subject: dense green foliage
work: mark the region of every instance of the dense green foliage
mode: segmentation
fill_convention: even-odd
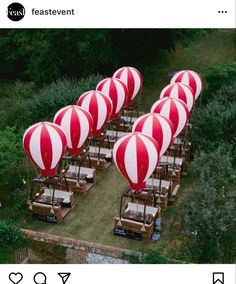
[[[199,156],[194,159],[191,170],[196,174],[195,186],[193,192],[191,200],[187,206],[185,213],[185,221],[184,226],[188,239],[187,245],[184,250],[187,254],[191,261],[199,263],[228,263],[233,261],[236,253],[236,223],[235,212],[236,214],[235,203],[234,188],[236,185],[236,175],[235,171],[232,167],[232,159],[229,152],[225,152],[224,148],[218,148],[213,152],[208,154],[201,152]]]
[[[0,79],[13,79],[17,78],[44,84],[51,81],[65,76],[71,78],[79,78],[87,76],[93,73],[108,74],[112,74],[117,67],[124,65],[134,65],[140,68],[140,64],[145,64],[160,55],[162,50],[169,50],[174,48],[176,39],[180,40],[186,43],[197,33],[201,33],[201,30],[188,30],[152,29],[148,30],[124,29],[98,29],[82,30],[77,29],[53,30],[34,30],[34,32],[27,30],[0,30]]]
[[[22,233],[19,228],[19,227],[14,224],[3,221],[0,221],[0,237],[1,235],[0,242],[0,263],[8,263],[12,262],[12,254],[18,249],[24,247],[27,243],[27,242],[24,238]]]
[[[2,108],[0,109],[1,117],[0,126],[4,127],[7,125],[26,128],[32,124],[41,121],[52,121],[54,116],[59,109],[67,105],[75,104],[82,93],[91,89],[95,89],[96,85],[103,78],[99,75],[93,76],[92,75],[87,78],[77,81],[73,81],[66,79],[57,80],[44,87],[39,90],[36,89],[32,83],[28,84],[24,83],[21,93],[16,91],[22,84],[17,83],[11,92],[9,96],[2,100]]]
[[[236,87],[235,82],[236,64],[231,64],[227,65],[219,64],[208,68],[204,75],[207,82],[207,87],[203,94],[203,105],[198,105],[194,118],[194,124],[193,131],[191,135],[193,145],[196,150],[194,159],[191,165],[191,171],[195,177],[195,185],[193,189],[191,202],[187,204],[184,217],[184,230],[189,238],[179,256],[180,257],[191,262],[202,263],[228,263],[234,261],[236,250],[236,212],[235,201],[236,173],[233,164],[236,160],[236,134],[235,130],[236,114]]]
[[[200,102],[194,115],[194,126],[193,131],[191,134],[191,138],[193,141],[195,149],[210,153],[220,146],[225,148],[226,151],[231,151],[233,159],[233,163],[236,163],[236,130],[235,126],[236,116],[236,84],[235,80],[236,72],[236,63],[230,64],[219,64],[211,66],[205,71],[204,76],[207,86],[203,93],[203,99],[199,98]]]

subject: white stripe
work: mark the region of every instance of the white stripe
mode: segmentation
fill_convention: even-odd
[[[25,132],[22,139],[23,140],[23,144],[26,136],[33,127],[34,129],[37,125],[41,125],[40,121],[39,123],[37,123],[29,127]]]
[[[113,155],[116,166],[119,168],[117,162],[117,156],[116,158],[117,151],[121,143],[123,143],[124,140],[128,138],[131,134],[125,134],[125,135],[119,138],[115,143],[113,149]]]
[[[41,169],[45,169],[45,166],[43,161],[42,158],[40,143],[41,133],[42,128],[42,124],[40,124],[34,131],[31,136],[29,145],[29,149],[32,157],[35,162]]]
[[[168,123],[163,117],[159,116],[159,120],[162,127],[163,137],[162,146],[160,150],[160,157],[165,153],[168,148],[169,145],[171,141],[172,135],[172,131],[170,125]]]
[[[122,80],[126,85],[128,88],[128,69],[127,68],[123,68],[120,78],[120,80]]]
[[[107,114],[108,111],[107,106],[105,102],[103,97],[99,94],[96,95],[97,99],[97,104],[98,108],[97,106],[98,111],[97,116],[97,124],[96,129],[99,130],[101,129],[105,121]]]
[[[101,92],[102,92],[108,96],[109,96],[110,92],[111,79],[110,81],[110,79],[106,79],[101,82],[103,83],[104,82],[103,86],[101,90]]]
[[[189,84],[190,82],[188,72],[187,74],[186,70],[182,78],[181,83],[186,84],[184,85],[191,86]]]
[[[178,113],[178,119],[179,121],[178,126],[174,135],[174,137],[178,136],[178,135],[183,129],[187,121],[187,118],[185,109],[181,103],[176,101],[175,103],[177,107]]]
[[[61,157],[62,151],[63,151],[62,146],[61,138],[57,131],[52,127],[48,125],[46,125],[46,127],[49,133],[52,146],[52,158],[51,167],[52,169],[56,167]]]
[[[88,136],[89,130],[90,130],[89,125],[89,124],[88,120],[86,116],[83,112],[83,111],[76,109],[76,112],[78,116],[80,123],[80,137],[77,148],[81,148],[81,147],[84,143]]]
[[[148,153],[149,164],[146,176],[145,175],[144,181],[145,181],[151,176],[157,165],[158,159],[158,154],[156,149],[154,145],[149,139],[144,136],[142,136],[142,140],[146,147],[146,149]]]
[[[152,137],[153,137],[153,117],[151,114],[147,119],[146,117],[144,124],[143,123],[142,133],[146,134]]]
[[[188,110],[191,111],[192,107],[193,107],[194,99],[193,95],[189,88],[185,87],[187,86],[182,85],[181,87],[184,89],[185,95],[186,97]]]
[[[69,108],[64,114],[61,121],[61,126],[65,133],[67,138],[67,146],[70,148],[72,148],[71,134],[70,130],[71,122],[72,108]]]
[[[81,98],[82,101],[81,106],[85,108],[85,109],[89,111],[90,103],[93,93],[92,91],[87,93],[83,96],[83,94]]]
[[[178,84],[174,84],[174,87],[173,85],[172,89],[170,93],[170,96],[169,97],[173,98],[177,98],[178,100],[179,96],[178,87],[179,85]]]
[[[165,101],[161,109],[160,114],[161,114],[167,117],[168,119],[170,116],[170,108],[172,100],[171,99],[167,99],[165,100],[164,98]]]
[[[122,85],[118,80],[114,80],[115,85],[117,90],[117,104],[116,108],[115,113],[119,113],[124,104],[125,100],[125,91]]]
[[[195,99],[197,99],[201,92],[202,88],[202,84],[201,80],[196,72],[192,71],[190,71],[190,72],[194,78],[196,83],[197,88],[196,89]]]
[[[131,99],[133,100],[138,93],[141,87],[141,81],[139,75],[135,69],[131,68],[129,69],[131,70],[134,80],[134,89]]]
[[[138,181],[138,176],[137,174],[139,169],[137,169],[137,150],[136,139],[136,135],[133,135],[129,140],[127,145],[126,148],[125,153],[124,160],[126,171],[130,179],[133,183],[137,183]]]

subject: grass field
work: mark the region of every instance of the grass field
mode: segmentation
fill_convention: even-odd
[[[151,242],[148,243],[135,241],[113,236],[113,219],[118,212],[120,191],[127,184],[112,164],[108,170],[97,175],[97,182],[88,194],[82,197],[76,197],[76,206],[69,214],[61,224],[56,225],[30,220],[28,216],[25,225],[28,228],[68,237],[111,245],[126,248],[137,250],[142,250],[151,245]],[[153,64],[151,73],[153,77],[152,84],[145,85],[145,76],[141,105],[144,110],[148,111],[153,103],[158,99],[160,91],[170,80],[168,74],[176,70],[185,69],[192,69],[202,73],[209,65],[222,62],[227,63],[235,60],[235,38],[234,33],[230,30],[221,30],[210,33],[204,37],[199,37],[186,48],[178,46],[175,52],[172,52],[166,55],[166,63],[164,68],[160,68],[159,64]],[[178,216],[188,198],[189,193],[191,190],[192,177],[189,176],[183,179],[179,193],[175,204],[167,209],[163,216],[162,236],[160,244],[165,246],[174,245],[176,240],[181,233],[178,229],[181,221]]]

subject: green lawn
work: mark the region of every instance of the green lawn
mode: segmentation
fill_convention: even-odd
[[[97,174],[97,183],[86,196],[82,196],[76,197],[76,206],[69,214],[61,224],[55,225],[31,220],[27,217],[26,227],[32,229],[47,232],[52,234],[111,245],[137,250],[141,250],[153,243],[145,243],[113,236],[113,220],[119,209],[119,198],[121,190],[127,183],[120,175],[113,165],[107,171]],[[221,62],[226,63],[235,60],[235,38],[232,30],[221,30],[210,33],[204,37],[199,37],[186,48],[177,47],[176,51],[169,53],[166,57],[166,63],[164,68],[160,68],[157,64],[152,66],[152,75],[154,78],[152,85],[145,85],[145,76],[142,100],[142,108],[147,111],[154,102],[158,99],[160,91],[170,80],[169,73],[175,70],[186,69],[192,69],[202,73],[206,67],[212,64]],[[162,238],[161,242],[166,246],[172,244],[179,237],[180,231],[178,230],[180,221],[178,218],[179,213],[188,199],[188,195],[191,190],[192,176],[184,178],[175,204],[167,209],[163,216]]]

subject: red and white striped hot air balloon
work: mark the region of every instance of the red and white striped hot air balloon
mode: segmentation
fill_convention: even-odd
[[[69,105],[59,110],[55,115],[54,119],[54,123],[55,123],[61,126],[65,133],[67,138],[67,148],[69,153],[74,154],[79,154],[83,145],[88,137],[92,131],[93,125],[93,120],[91,114],[85,109],[76,105]]]
[[[158,113],[170,119],[173,124],[174,127],[173,132],[173,138],[177,137],[180,132],[182,131],[186,124],[188,120],[189,116],[189,112],[187,107],[185,103],[182,101],[178,99],[168,98],[162,98],[153,104],[152,109],[151,107],[151,112],[156,113]]]
[[[195,101],[194,94],[191,88],[191,87],[188,86],[181,83],[175,83],[167,85],[161,92],[160,97],[160,98],[167,97],[179,99],[183,101],[187,106],[189,111],[191,111],[194,103]]]
[[[110,118],[113,108],[112,102],[110,98],[101,92],[93,90],[91,90],[81,95],[77,102],[77,105],[82,107],[86,109],[92,115],[93,121],[93,129],[91,134],[92,136],[96,136],[100,135],[105,124]]]
[[[130,185],[131,189],[140,190],[144,189],[146,185],[146,181],[152,174],[155,168],[159,161],[159,147],[156,141],[151,137],[138,132],[134,133],[127,134],[118,139],[116,143],[114,144],[113,153],[114,160],[117,167],[122,174],[128,181]]]
[[[194,71],[188,70],[183,70],[178,72],[172,77],[171,82],[172,83],[174,83],[179,82],[191,87],[192,89],[196,100],[200,94],[202,89],[202,79],[200,75]]]
[[[128,89],[128,97],[125,103],[125,106],[129,106],[140,90],[142,86],[143,79],[141,74],[136,68],[132,67],[123,67],[119,69],[113,74],[114,79],[115,78],[117,78],[124,82]]]
[[[120,79],[114,78],[107,78],[98,83],[98,84],[96,88],[97,91],[100,91],[108,96],[109,96],[112,101],[113,105],[113,111],[111,115],[111,119],[115,119],[119,117],[119,113],[124,105],[126,100],[128,96],[128,90],[126,86]]]
[[[61,127],[56,124],[48,122],[40,122],[33,125],[26,130],[23,137],[23,145],[27,155],[40,169],[43,176],[52,176],[56,174],[56,168],[60,161],[65,151],[67,142],[65,133]]]
[[[173,125],[171,121],[166,117],[162,115],[154,113],[147,113],[149,114],[145,114],[137,119],[134,124],[132,130],[134,132],[140,132],[144,134],[148,135],[154,138],[158,143],[160,150],[160,157],[164,154],[169,147],[172,142],[173,136]]]

